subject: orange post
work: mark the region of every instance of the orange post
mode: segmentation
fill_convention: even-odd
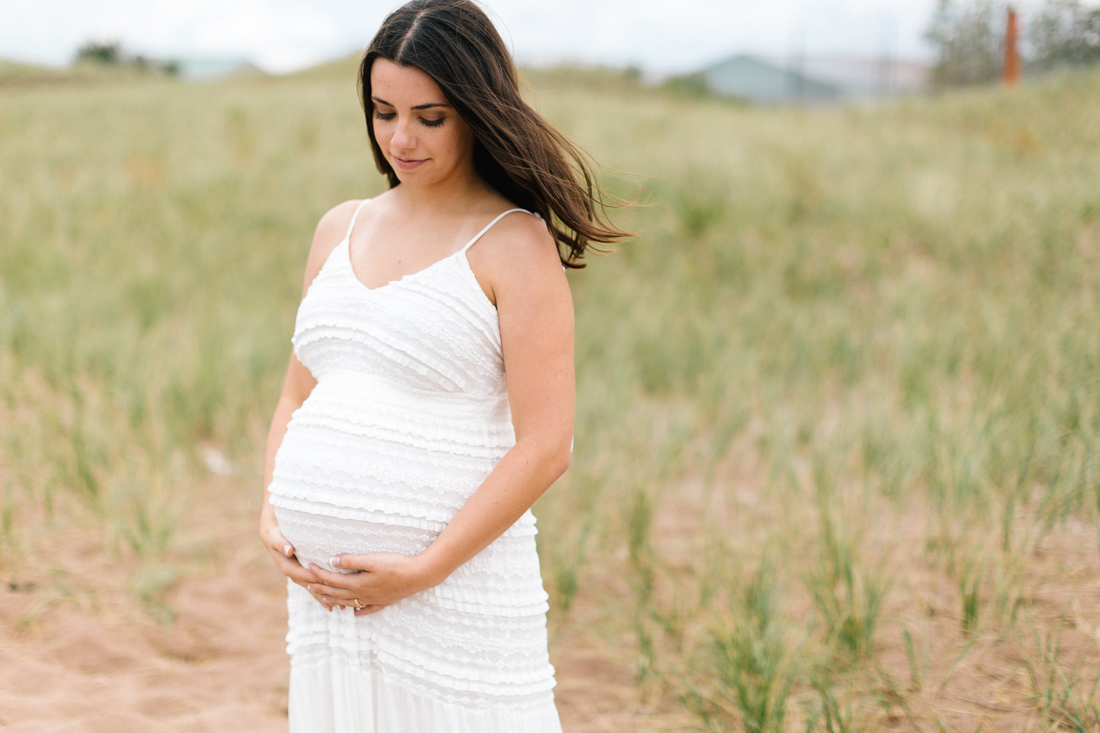
[[[1019,83],[1021,68],[1020,58],[1018,50],[1018,23],[1016,9],[1010,6],[1008,10],[1007,26],[1005,38],[1005,54],[1003,70],[1003,80],[1007,86],[1015,86]]]

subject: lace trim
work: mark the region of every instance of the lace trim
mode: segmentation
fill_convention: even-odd
[[[317,324],[348,328],[362,333],[377,342],[374,346],[387,347],[392,353],[405,355],[409,361],[404,365],[426,376],[434,372],[447,379],[455,385],[459,391],[470,391],[471,385],[465,375],[459,373],[446,363],[434,356],[430,340],[419,338],[412,332],[403,333],[404,339],[387,332],[363,318],[360,313],[358,320],[347,323],[323,323]],[[413,340],[419,342],[414,345]]]
[[[414,433],[436,431],[456,442],[499,439],[509,446],[515,442],[507,395],[503,393],[477,397],[456,393],[425,392],[406,385],[398,385],[368,372],[357,372],[341,369],[325,369],[317,385],[301,406],[292,413],[292,419],[303,415],[336,413],[369,416],[376,422]]]
[[[422,376],[413,370],[405,369],[402,361],[393,359],[377,350],[363,348],[359,342],[344,339],[337,328],[325,328],[316,332],[316,339],[295,351],[301,361],[309,367],[312,375],[320,381],[331,370],[352,371],[371,374],[389,374],[400,373],[402,383],[423,392],[438,391],[451,388],[451,386]]]
[[[420,730],[474,733],[489,731],[507,731],[511,733],[560,733],[561,729],[553,700],[552,679],[548,690],[524,694],[506,688],[493,690],[487,694],[471,695],[404,675],[369,655],[358,655],[339,652],[321,652],[315,655],[292,658],[291,697],[293,702],[297,693],[296,685],[311,682],[310,675],[319,673],[318,686],[325,690],[335,672],[367,677],[359,687],[378,691],[374,706],[380,730],[393,731],[405,730],[409,722],[402,717],[402,711],[416,710],[418,722],[424,723],[426,714],[436,722]],[[380,677],[377,681],[368,679],[376,675]]]
[[[448,588],[444,591],[445,586],[438,586],[425,592],[431,599],[433,604],[444,609],[477,614],[510,616],[514,617],[544,615],[549,609],[545,592],[539,593],[541,601],[524,603],[513,594],[497,594],[479,591],[469,588]]]
[[[349,610],[325,611],[303,588],[288,588],[288,610],[291,616],[291,625],[287,635],[288,644],[295,650],[311,646],[323,646],[357,652],[366,649],[386,651],[414,665],[429,668],[441,656],[463,668],[455,671],[433,670],[445,676],[467,679],[484,679],[495,676],[500,668],[528,671],[508,674],[515,680],[547,665],[545,616],[539,613],[516,619],[503,619],[491,616],[482,617],[493,621],[491,633],[454,624],[452,613],[441,624],[423,624],[424,597],[420,593],[371,616],[357,618]],[[474,677],[470,676],[470,668],[475,669]]]
[[[415,513],[411,515],[448,521],[460,509],[479,486],[478,481],[464,482],[453,487],[442,474],[437,476],[441,485],[437,488],[432,486],[433,472],[403,472],[398,469],[388,470],[377,464],[372,465],[371,474],[358,478],[348,473],[331,467],[323,470],[310,461],[299,460],[289,455],[283,459],[270,488],[275,493],[296,498],[352,508],[387,511],[419,506],[423,507],[423,513]],[[390,487],[400,487],[408,491],[396,492]]]
[[[465,384],[473,373],[483,377],[479,381],[490,387],[500,382],[503,371],[498,319],[495,309],[488,302],[466,262],[433,271],[434,277],[424,277],[406,287],[393,290],[395,296],[384,299],[365,297],[360,283],[352,290],[349,276],[347,287],[337,278],[317,276],[300,307],[292,341],[307,367],[322,366],[310,363],[304,347],[324,335],[309,332],[325,326],[344,331],[340,335],[350,346],[359,345],[363,348],[387,347],[387,354],[406,367],[423,375],[435,373],[458,384]],[[469,285],[465,291],[449,288],[456,274]],[[461,371],[451,370],[451,364],[461,364]]]
[[[403,290],[430,295],[441,302],[447,298],[463,304],[471,314],[483,321],[477,325],[493,324],[485,329],[485,334],[499,348],[499,323],[497,310],[485,295],[470,266],[466,253],[462,252],[440,261],[439,266],[425,269],[416,274],[422,276],[417,278],[406,277],[392,284],[396,286],[399,282],[402,287],[393,287],[392,291],[400,298]],[[349,263],[339,262],[332,278],[350,276],[361,287]],[[454,282],[465,283],[465,289],[450,289]],[[450,277],[448,271],[457,272],[459,278]],[[348,287],[352,287],[352,282],[347,282]]]
[[[300,556],[306,556],[330,570],[327,560],[337,554],[363,554],[389,551],[412,556],[424,551],[442,531],[411,526],[401,523],[380,522],[315,513],[313,504],[307,507],[287,506],[280,500],[277,504],[276,518],[283,533],[296,547]],[[527,584],[542,593],[537,552],[529,539],[534,534],[532,525],[515,527],[517,533],[506,532],[453,573],[448,582],[462,584],[472,582],[480,583],[490,590],[511,593]],[[535,518],[525,515],[517,523],[526,525]]]
[[[438,352],[429,360],[407,348],[396,348],[392,339],[389,343],[375,332],[365,333],[334,316],[317,319],[299,331],[292,340],[296,354],[311,371],[323,371],[327,363],[322,349],[342,354],[342,360],[348,363],[379,364],[384,373],[394,373],[401,382],[411,379],[414,385],[426,384],[451,393],[490,394],[502,380],[503,364],[495,359],[491,360],[477,353],[458,349],[456,340],[463,334],[450,335],[431,338],[416,336],[411,323],[402,335],[408,342],[416,342],[416,348],[426,350],[434,343],[455,341],[452,353]],[[456,373],[449,365],[462,365],[464,379],[455,379]],[[441,323],[439,329],[454,329],[453,324]]]
[[[493,352],[497,358],[501,359],[499,324],[497,311],[488,301],[467,262],[462,256],[463,263],[455,265],[459,276],[466,275],[473,280],[471,290],[476,287],[477,295],[476,300],[471,292],[465,294],[460,291],[453,292],[442,290],[438,287],[431,287],[432,283],[421,283],[412,285],[409,290],[418,295],[431,298],[439,303],[449,312],[458,315],[459,306],[463,309],[462,320],[479,330],[488,343],[493,347]],[[483,302],[489,309],[482,309],[477,301]]]
[[[451,503],[439,500],[429,501],[417,496],[418,501],[386,498],[376,493],[342,493],[315,486],[288,485],[280,480],[271,482],[269,503],[275,507],[347,521],[355,521],[368,527],[374,525],[400,527],[435,533],[441,532],[466,502],[463,498]],[[535,517],[528,511],[501,535],[506,538],[517,539],[536,536],[537,532]]]
[[[323,646],[289,652],[293,664],[297,666],[318,666],[330,661],[335,654],[348,659],[348,666],[354,668],[373,667],[391,672],[397,670],[406,681],[416,680],[453,693],[468,693],[498,697],[531,695],[552,690],[555,685],[552,666],[547,663],[544,669],[525,673],[514,671],[492,675],[469,674],[470,670],[449,666],[454,670],[469,675],[462,678],[433,672],[431,659],[423,666],[407,662],[381,649],[352,651],[342,648],[330,648],[326,656]],[[359,663],[352,662],[356,657],[360,659]]]
[[[271,492],[269,503],[275,507],[341,519],[374,523],[385,526],[398,526],[438,533],[442,531],[453,517],[453,513],[444,519],[433,519],[423,515],[429,513],[417,505],[397,506],[380,511],[333,503],[346,497],[327,497],[328,501],[302,497],[302,492],[282,490],[278,494]],[[536,536],[538,532],[534,516],[528,512],[521,516],[519,520],[501,534],[501,538],[516,539]]]
[[[321,501],[309,496],[308,492],[282,489],[278,493],[271,491],[269,503],[275,507],[345,519],[351,519],[391,526],[401,526],[433,532],[437,534],[443,530],[452,517],[433,519],[428,516],[429,512],[418,506],[403,506],[392,504],[380,510],[372,510],[359,506],[342,506],[333,502],[343,497],[326,497],[327,501]]]
[[[361,344],[362,348],[376,350],[392,360],[424,377],[430,378],[445,389],[452,391],[463,391],[471,386],[452,370],[441,365],[430,366],[426,363],[431,355],[423,353],[413,353],[408,348],[402,349],[399,341],[393,337],[382,336],[376,328],[372,330],[365,327],[351,325],[332,320],[317,321],[314,327],[306,327],[296,333],[292,340],[295,352],[312,373],[313,368],[307,348],[314,342],[324,338],[324,334],[313,330],[318,326],[325,326],[361,332],[377,343],[366,342]],[[347,339],[353,343],[357,340]]]
[[[455,348],[456,352],[463,352],[482,357],[488,357],[493,364],[502,364],[499,330],[496,311],[493,309],[491,318],[487,318],[472,305],[469,298],[463,297],[458,293],[443,290],[429,281],[411,285],[407,301],[411,301],[415,298],[422,298],[440,321],[457,321],[478,331],[484,340],[483,344],[472,340],[464,342],[456,338],[447,338],[447,343]],[[490,347],[488,353],[483,348],[486,344]],[[484,298],[478,285],[479,296]],[[447,273],[440,273],[441,278]]]
[[[454,436],[436,430],[431,434],[422,434],[409,430],[403,430],[383,424],[377,420],[358,419],[345,414],[325,415],[311,411],[294,415],[294,426],[320,427],[342,434],[400,444],[434,453],[444,453],[481,458],[494,458],[498,460],[512,446],[503,440],[488,444],[475,442],[471,440],[460,441]]]
[[[491,471],[496,462],[467,456],[470,461],[482,461],[489,466],[472,466],[458,459],[457,455],[449,456],[451,461],[438,460],[439,454],[434,455],[432,460],[419,456],[413,451],[403,452],[379,445],[365,445],[358,441],[332,441],[308,440],[296,435],[294,443],[278,455],[275,468],[285,473],[293,465],[312,473],[319,472],[330,479],[328,483],[338,485],[331,477],[342,473],[353,480],[374,479],[386,485],[396,484],[411,488],[433,488],[435,493],[453,494],[468,497]],[[364,455],[356,460],[342,459],[325,449],[343,448],[361,451]],[[324,478],[310,480],[302,477],[311,484],[325,486]],[[320,455],[306,451],[305,447],[313,447]],[[355,491],[360,488],[357,483],[347,487]]]
[[[456,689],[476,689],[473,685],[499,685],[505,682],[515,690],[523,686],[544,682],[549,663],[544,657],[536,660],[519,653],[510,655],[512,661],[485,654],[488,649],[475,649],[470,654],[450,654],[436,640],[436,648],[415,650],[410,644],[410,638],[404,637],[396,639],[381,632],[366,636],[340,637],[334,634],[320,636],[320,640],[304,644],[296,638],[287,646],[292,656],[309,655],[319,649],[330,649],[355,654],[371,654],[413,676],[423,679],[436,681]],[[345,616],[352,612],[347,610],[334,610],[331,614]],[[460,679],[467,684],[455,684]]]

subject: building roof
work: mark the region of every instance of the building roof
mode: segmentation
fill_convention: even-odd
[[[746,55],[739,55],[721,61],[703,70],[701,75],[706,85],[715,94],[764,103],[779,103],[797,101],[821,102],[838,99],[841,95],[840,88],[832,84],[815,80],[791,70],[757,57]]]
[[[919,93],[927,90],[929,74],[926,66],[913,62],[882,59],[835,56],[811,56],[790,62],[775,58],[737,55],[718,62],[700,72],[699,76],[712,93],[764,104],[803,103],[824,103],[885,96],[902,93]]]

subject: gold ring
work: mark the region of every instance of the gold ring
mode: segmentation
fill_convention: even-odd
[[[367,607],[357,598],[352,598],[355,604],[354,606],[355,610],[360,610]]]

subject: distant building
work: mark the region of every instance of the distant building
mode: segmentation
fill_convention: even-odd
[[[902,94],[923,93],[928,87],[928,68],[920,64],[882,59],[868,59],[845,57],[808,57],[793,63],[747,55],[738,55],[724,60],[704,69],[693,76],[701,80],[711,93],[761,104],[824,104]]]
[[[702,70],[699,74],[708,90],[719,95],[753,102],[777,104],[799,101],[810,102],[822,102],[838,100],[841,96],[841,89],[831,84],[817,81],[797,72],[753,56],[739,55],[727,59]]]
[[[218,58],[179,58],[171,61],[182,78],[194,81],[212,81],[245,74],[259,74],[263,72],[248,59]]]

